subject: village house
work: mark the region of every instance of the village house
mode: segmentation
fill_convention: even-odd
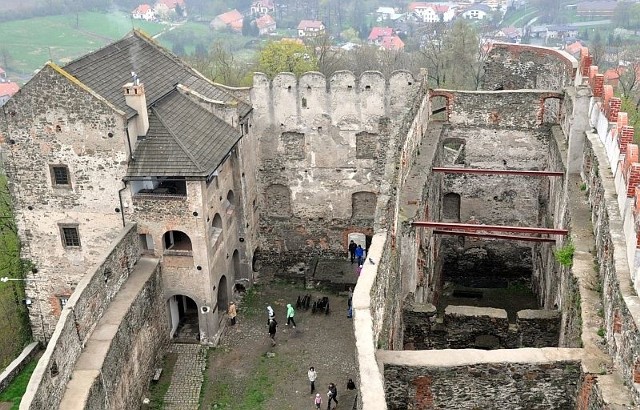
[[[259,33],[259,35],[267,35],[270,33],[275,32],[276,28],[276,22],[274,18],[268,14],[263,15],[263,16],[256,18],[255,23]]]
[[[483,20],[490,17],[493,11],[490,7],[485,4],[475,4],[470,6],[462,13],[462,17],[466,19],[475,20]]]
[[[234,9],[224,13],[217,16],[211,21],[210,26],[212,29],[217,30],[228,28],[236,32],[241,32],[243,25],[243,16],[238,10]]]
[[[377,22],[391,21],[395,21],[403,15],[402,13],[397,13],[393,7],[388,7],[382,6],[377,9],[375,13]]]
[[[325,30],[325,26],[321,21],[311,20],[301,20],[297,27],[299,37],[314,37],[319,36],[324,34]]]
[[[19,87],[17,83],[10,81],[7,76],[5,70],[0,67],[0,106],[7,102],[13,95],[19,91]]]
[[[141,4],[132,11],[132,18],[141,20],[152,21],[156,19],[156,14],[154,9],[148,4]]]
[[[396,51],[404,49],[404,42],[395,34],[393,29],[388,27],[373,27],[368,37],[368,42],[372,44],[378,45],[382,49],[392,51]]]
[[[413,2],[409,4],[407,9],[418,21],[427,23],[444,22],[450,22],[455,18],[456,12],[456,6],[444,3],[435,3]]]
[[[382,49],[389,51],[400,51],[404,49],[404,43],[400,37],[396,35],[392,35],[390,36],[386,36],[382,38],[380,45]]]
[[[380,45],[384,37],[392,36],[394,33],[393,29],[389,27],[373,27],[368,37],[368,41],[373,44]]]

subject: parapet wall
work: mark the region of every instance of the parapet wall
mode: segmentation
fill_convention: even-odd
[[[21,409],[45,409],[58,408],[62,399],[76,364],[98,322],[108,309],[109,305],[129,276],[140,255],[139,240],[135,224],[128,224],[94,271],[86,274],[82,279],[63,310],[52,337],[45,352],[34,371],[20,406]],[[140,380],[145,384],[149,380]],[[116,373],[122,373],[119,368]]]
[[[561,91],[564,87],[572,85],[577,73],[578,62],[569,54],[564,51],[543,47],[503,43],[493,43],[485,64],[485,74],[482,89],[489,90],[544,89]]]

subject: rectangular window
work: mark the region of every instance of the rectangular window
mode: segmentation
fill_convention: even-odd
[[[77,226],[72,226],[67,225],[63,226],[60,226],[62,241],[64,247],[69,248],[79,248],[81,245],[79,233]]]
[[[51,172],[52,182],[54,186],[58,186],[69,187],[71,184],[69,170],[66,165],[50,165]]]

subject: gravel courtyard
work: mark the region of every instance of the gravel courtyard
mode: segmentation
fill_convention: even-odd
[[[302,410],[315,408],[307,377],[308,368],[313,365],[318,373],[316,388],[323,398],[322,410],[326,408],[328,383],[333,382],[338,386],[338,409],[352,409],[357,391],[346,390],[347,379],[353,378],[357,386],[355,360],[355,343],[351,318],[347,318],[347,296],[318,290],[307,290],[302,285],[283,281],[271,280],[254,286],[238,304],[237,325],[227,327],[218,347],[209,351],[208,365],[201,393],[201,409],[237,409],[241,410],[278,409]],[[330,314],[314,313],[310,310],[296,309],[296,330],[286,325],[286,306],[289,302],[295,307],[297,298],[309,293],[314,301],[323,296],[328,296],[330,300]],[[278,324],[275,347],[271,346],[267,330],[267,305],[273,306]]]

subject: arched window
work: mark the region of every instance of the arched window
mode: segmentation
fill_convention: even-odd
[[[163,239],[164,249],[166,253],[166,251],[185,252],[192,252],[192,244],[190,239],[188,235],[183,232],[179,231],[169,231],[164,234]]]

